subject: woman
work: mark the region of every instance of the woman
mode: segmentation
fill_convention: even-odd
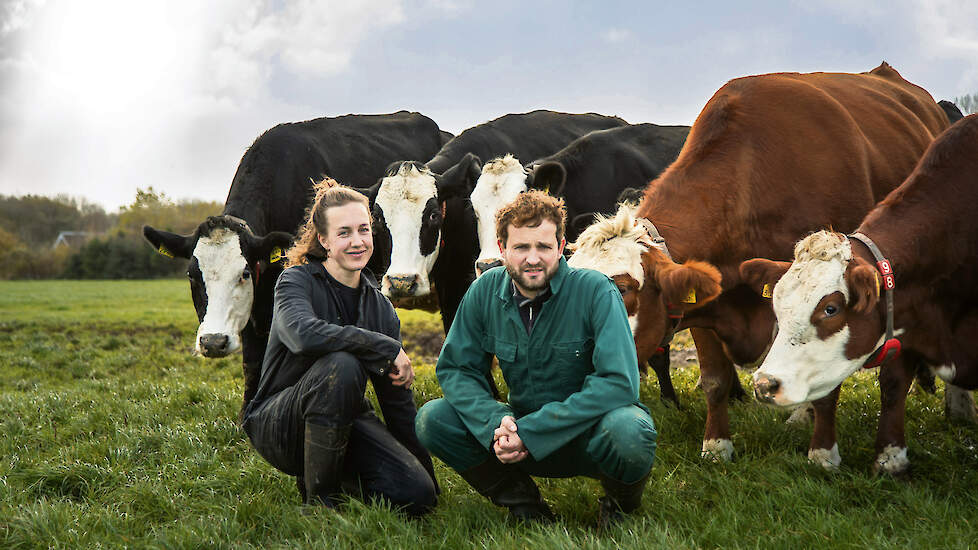
[[[243,425],[255,449],[275,467],[295,477],[304,503],[335,507],[339,493],[356,493],[364,497],[384,499],[416,516],[435,506],[437,488],[430,456],[420,444],[413,429],[416,410],[410,388],[415,373],[399,339],[400,324],[392,305],[382,294],[366,266],[373,249],[368,200],[361,194],[327,179],[317,185],[315,200],[295,245],[288,251],[288,266],[276,283],[274,313],[258,391],[248,406]],[[387,426],[380,422],[364,394],[368,378],[373,384]]]

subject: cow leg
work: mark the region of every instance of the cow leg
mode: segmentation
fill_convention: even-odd
[[[814,426],[808,453],[808,459],[828,470],[836,470],[841,464],[841,458],[838,448],[836,429],[836,414],[841,385],[837,386],[831,393],[820,399],[813,401],[810,406],[814,413]],[[807,410],[807,407],[803,407],[799,410]]]
[[[690,331],[696,347],[700,365],[702,387],[706,395],[707,415],[701,457],[715,461],[727,461],[733,459],[734,449],[730,436],[728,402],[735,372],[732,361],[726,356],[721,342],[715,332],[709,329],[690,328]]]
[[[881,472],[893,475],[905,474],[910,464],[908,459],[905,438],[905,411],[907,395],[914,377],[912,358],[906,354],[883,365],[880,369],[879,376],[881,399],[881,409],[876,446],[877,457],[873,465],[874,472]]]
[[[973,424],[978,424],[978,411],[971,391],[953,385],[949,383],[945,383],[945,414],[948,419]]]
[[[666,403],[671,402],[675,404],[677,410],[681,410],[680,403],[671,380],[670,367],[669,344],[664,347],[664,353],[654,355],[648,360],[648,364],[656,374],[657,379],[660,389],[660,398]]]
[[[243,380],[244,384],[243,393],[243,401],[238,416],[238,423],[241,424],[246,408],[257,391],[259,383],[264,352],[267,344],[267,337],[263,338],[252,329],[252,322],[249,321],[242,333]]]

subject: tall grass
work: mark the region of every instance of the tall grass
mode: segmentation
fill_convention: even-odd
[[[472,492],[456,474],[435,461],[443,491],[437,511],[422,520],[410,520],[382,505],[349,501],[336,512],[318,510],[303,515],[292,479],[276,471],[253,452],[234,421],[240,402],[240,357],[207,360],[189,355],[196,324],[185,281],[143,282],[0,282],[0,548],[245,548],[310,547],[367,548],[615,548],[619,547],[840,548],[973,547],[978,506],[978,428],[946,422],[940,395],[913,394],[909,400],[907,430],[913,470],[910,480],[895,480],[870,474],[879,396],[874,373],[861,374],[844,386],[839,418],[840,449],[845,462],[839,472],[828,473],[804,460],[810,430],[784,424],[786,414],[749,401],[733,405],[731,414],[737,455],[733,463],[712,464],[699,459],[705,409],[694,368],[678,368],[672,373],[685,410],[678,411],[660,402],[654,380],[642,384],[642,399],[652,411],[660,433],[656,464],[640,513],[604,533],[594,529],[600,485],[590,479],[540,480],[543,494],[562,519],[553,526],[518,526],[508,522],[505,513]],[[406,346],[418,366],[417,395],[419,403],[440,395],[432,366],[441,323],[436,316],[405,311],[402,317]]]

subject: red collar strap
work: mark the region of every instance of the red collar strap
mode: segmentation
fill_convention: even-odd
[[[867,246],[876,261],[876,267],[882,277],[882,282],[885,304],[885,317],[886,329],[884,342],[878,349],[873,352],[863,365],[864,369],[871,369],[881,365],[889,359],[896,359],[901,353],[901,342],[893,336],[893,294],[895,287],[895,276],[890,263],[871,239],[863,234],[857,232],[849,235],[850,238],[855,239]]]

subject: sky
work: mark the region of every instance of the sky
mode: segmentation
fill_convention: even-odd
[[[539,109],[618,115],[631,123],[690,124],[713,93],[728,80],[747,75],[787,71],[864,72],[885,61],[940,100],[978,92],[978,3],[961,0],[894,0],[879,3],[855,0],[655,2],[606,0],[589,2],[430,0],[188,0],[0,0],[0,195],[70,195],[103,205],[110,212],[135,200],[136,190],[152,187],[174,199],[225,200],[235,168],[247,147],[265,130],[279,123],[352,113],[385,113],[404,109],[422,112],[452,134],[502,115]]]

